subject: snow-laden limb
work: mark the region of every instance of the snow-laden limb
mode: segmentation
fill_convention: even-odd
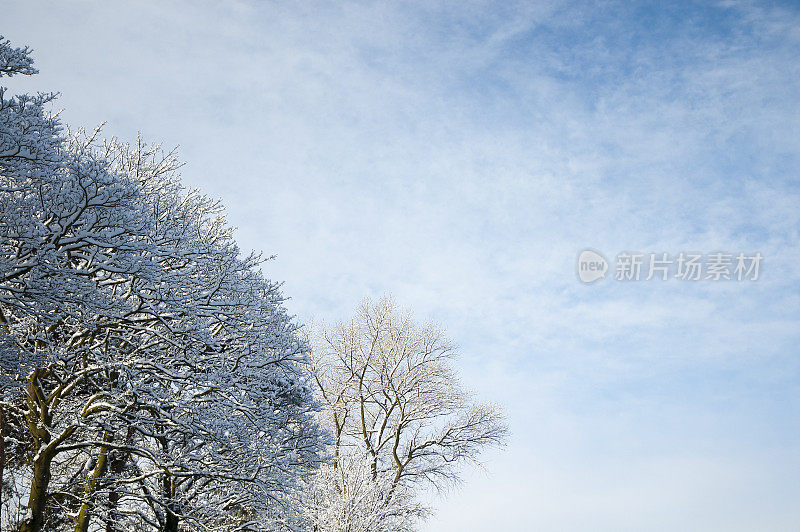
[[[27,46],[22,48],[16,48],[12,47],[10,41],[0,35],[0,77],[5,76],[12,76],[16,74],[29,75],[39,73],[33,66],[33,59],[30,54],[32,51]]]

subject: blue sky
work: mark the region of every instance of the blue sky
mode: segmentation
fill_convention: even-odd
[[[448,2],[242,2],[216,3],[9,2],[4,6],[0,31],[15,43],[33,46],[40,76],[7,81],[12,90],[58,90],[67,123],[90,126],[106,121],[105,134],[181,145],[185,182],[225,201],[243,247],[278,255],[264,269],[271,278],[283,281],[289,309],[302,320],[346,319],[361,298],[389,292],[423,318],[440,320],[460,347],[463,382],[480,397],[506,405],[513,435],[507,450],[487,454],[487,472],[469,472],[465,486],[442,501],[429,531],[538,530],[797,530],[800,525],[800,230],[800,9],[792,2]],[[575,256],[589,246],[613,258],[618,252],[760,252],[766,257],[757,282],[601,282],[585,286],[575,278]]]

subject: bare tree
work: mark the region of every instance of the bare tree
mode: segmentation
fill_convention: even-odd
[[[414,321],[410,312],[402,310],[388,296],[375,303],[365,299],[352,320],[330,328],[323,328],[313,339],[315,377],[321,399],[325,406],[326,423],[333,437],[333,468],[340,467],[355,454],[367,462],[372,480],[378,484],[388,479],[383,495],[384,503],[390,503],[400,490],[416,490],[428,485],[440,489],[458,482],[463,463],[477,463],[479,455],[484,448],[503,444],[507,431],[502,410],[490,403],[475,403],[460,385],[453,364],[455,353],[453,344],[447,339],[442,328],[432,323],[420,325]]]

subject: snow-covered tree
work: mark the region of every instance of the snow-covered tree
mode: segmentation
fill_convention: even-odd
[[[59,121],[44,110],[52,95],[5,97],[4,89],[0,94],[0,315],[4,333],[0,341],[1,409],[18,423],[5,433],[14,453],[12,502],[21,499],[19,523],[6,511],[3,524],[24,531],[73,528],[85,532],[92,522],[103,522],[107,530],[267,529],[291,512],[280,512],[297,479],[316,467],[320,438],[312,415],[315,405],[303,370],[308,353],[283,305],[278,285],[261,277],[259,255],[241,256],[218,202],[181,186],[177,173],[180,166],[173,154],[140,143],[133,148],[117,142],[101,143],[93,135],[63,133]],[[35,73],[27,49],[15,49],[0,38],[0,75]]]
[[[306,358],[306,347],[295,335],[295,328],[282,309],[278,286],[263,279],[256,268],[261,261],[256,255],[241,259],[224,220],[213,215],[220,212],[219,205],[196,193],[182,194],[178,181],[168,178],[175,166],[170,155],[160,156],[158,150],[112,145],[106,149],[113,155],[114,167],[141,180],[158,223],[160,246],[166,247],[159,286],[150,287],[145,296],[151,308],[163,307],[160,320],[139,328],[128,343],[140,347],[127,358],[124,368],[127,401],[114,409],[130,421],[139,436],[141,448],[133,448],[135,477],[148,476],[139,485],[161,528],[172,529],[180,516],[197,524],[213,522],[218,530],[226,523],[240,525],[249,517],[262,519],[265,512],[287,502],[282,499],[297,478],[315,464],[319,437],[311,417],[311,392],[300,369]],[[222,508],[241,516],[232,522]]]
[[[461,388],[453,365],[454,349],[440,327],[433,324],[419,325],[387,296],[375,303],[365,299],[353,319],[315,333],[313,366],[319,396],[325,407],[325,422],[332,436],[332,463],[312,489],[310,516],[318,530],[373,530],[374,524],[362,525],[361,516],[376,504],[385,512],[388,529],[398,529],[397,515],[403,527],[412,527],[414,519],[425,513],[414,497],[418,490],[428,487],[443,488],[458,481],[460,468],[466,462],[477,462],[481,449],[504,443],[506,428],[502,411],[494,405],[477,403]],[[369,490],[363,484],[364,468],[368,471]],[[344,526],[352,515],[351,528]]]
[[[396,488],[392,497],[387,499],[387,495],[392,489],[390,476],[381,474],[376,477],[372,473],[366,449],[356,444],[340,451],[336,461],[323,465],[301,496],[301,504],[307,529],[316,532],[413,532],[418,522],[427,515],[427,511],[415,498],[413,492],[405,487]]]

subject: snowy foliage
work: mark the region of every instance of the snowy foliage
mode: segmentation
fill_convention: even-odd
[[[0,358],[7,456],[3,527],[24,531],[71,528],[83,531],[103,522],[107,530],[268,530],[278,526],[296,526],[288,504],[298,479],[317,468],[320,437],[314,417],[315,405],[304,370],[309,352],[283,308],[278,285],[262,278],[258,255],[241,256],[219,203],[180,185],[176,156],[140,141],[135,146],[98,141],[95,134],[64,132],[57,118],[45,110],[53,95],[7,97],[0,91],[0,321],[3,325]],[[27,49],[14,49],[4,40],[0,44],[0,75],[35,73]]]
[[[30,54],[31,50],[27,47],[21,48],[15,48],[11,46],[9,41],[0,34],[0,77],[5,76],[12,76],[16,74],[31,75],[39,72],[32,66],[33,60]]]

